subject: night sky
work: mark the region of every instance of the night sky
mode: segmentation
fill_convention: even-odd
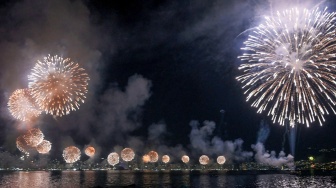
[[[3,149],[15,154],[20,154],[15,145],[15,139],[27,129],[27,125],[13,119],[7,109],[8,96],[16,89],[28,87],[27,76],[37,60],[42,58],[48,54],[69,57],[84,67],[91,77],[87,99],[78,111],[72,112],[67,116],[54,118],[44,113],[33,126],[41,129],[53,145],[50,158],[60,158],[63,148],[72,144],[82,149],[89,144],[97,147],[102,156],[125,147],[133,147],[140,155],[151,149],[169,152],[178,151],[196,156],[203,153],[202,149],[194,147],[191,141],[192,121],[198,121],[201,128],[204,121],[213,121],[217,127],[202,139],[210,142],[215,135],[223,141],[233,141],[239,138],[245,141],[242,145],[244,151],[252,152],[251,145],[256,143],[262,119],[269,125],[270,133],[264,144],[266,150],[280,152],[282,145],[285,128],[277,124],[273,124],[266,114],[257,114],[255,109],[246,101],[240,83],[234,78],[241,73],[237,69],[241,61],[236,57],[242,53],[240,49],[249,35],[243,31],[258,25],[263,21],[263,15],[270,15],[271,5],[273,9],[290,6],[290,1],[245,0],[217,0],[211,1],[197,0],[147,1],[125,0],[89,0],[83,1],[69,0],[51,0],[46,2],[34,1],[13,1],[0,4],[0,76],[1,108],[0,125],[1,131],[0,143]],[[297,158],[306,158],[307,147],[320,148],[335,148],[336,138],[336,116],[332,114],[326,117],[326,121],[322,127],[315,123],[308,128],[304,125],[299,125],[296,150]],[[330,0],[324,2],[321,7],[329,6],[329,11],[336,11],[336,4]],[[313,7],[317,1],[303,4],[299,6]],[[290,153],[286,138],[285,153]],[[216,156],[217,152],[208,152],[212,156]]]

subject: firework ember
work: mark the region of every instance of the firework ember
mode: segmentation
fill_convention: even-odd
[[[83,68],[82,68],[76,63],[72,62],[69,58],[65,59],[61,57],[57,56],[50,56],[45,57],[43,61],[38,61],[34,68],[32,69],[32,73],[28,76],[29,84],[29,88],[31,88],[33,97],[41,109],[45,111],[46,113],[57,116],[60,116],[68,114],[72,111],[79,109],[80,103],[84,103],[85,95],[88,91],[87,88],[89,79],[88,75]]]
[[[95,152],[95,151],[94,147],[90,146],[85,149],[85,154],[90,157],[94,156]]]
[[[202,155],[199,159],[200,164],[205,165],[207,165],[209,162],[209,157],[205,155]]]
[[[36,148],[39,153],[43,154],[47,154],[51,149],[51,143],[49,141],[45,140],[43,140]]]
[[[24,136],[19,136],[16,140],[16,145],[19,150],[23,153],[29,154],[28,153],[29,149],[31,149],[30,145],[29,147],[28,145],[23,137]]]
[[[183,155],[181,159],[183,163],[188,163],[189,161],[189,156],[185,155]]]
[[[37,145],[38,145],[43,141],[44,137],[44,135],[40,129],[36,128],[33,128],[29,130],[28,131],[24,136],[23,134],[23,137],[28,145],[32,147],[37,147]]]
[[[114,152],[113,152],[109,154],[107,160],[109,164],[113,166],[119,163],[119,157],[118,153]]]
[[[154,151],[150,151],[148,154],[148,155],[150,158],[149,162],[153,163],[158,161],[159,155],[158,157],[158,153]]]
[[[221,165],[223,165],[225,163],[226,159],[224,156],[218,156],[217,159],[217,163]]]
[[[79,160],[81,155],[81,153],[79,149],[76,147],[74,146],[70,146],[66,148],[63,151],[63,157],[67,164],[68,163],[73,163]]]
[[[133,160],[135,155],[134,151],[130,148],[124,148],[121,152],[121,158],[125,161],[131,161]]]
[[[170,161],[170,157],[167,155],[163,155],[162,158],[162,162],[164,163],[168,163]]]
[[[142,159],[144,163],[148,163],[150,160],[150,156],[146,154],[142,157]]]
[[[42,111],[41,111],[33,98],[32,99],[31,93],[29,89],[16,89],[9,98],[8,105],[9,110],[13,117],[19,120],[24,121],[30,121],[40,115]]]

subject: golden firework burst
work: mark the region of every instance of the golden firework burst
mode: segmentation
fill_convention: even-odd
[[[80,67],[78,63],[75,63],[68,58],[64,59],[58,56],[50,56],[50,55],[46,57],[45,56],[44,61],[38,61],[34,68],[32,69],[32,73],[28,76],[29,84],[29,88],[31,88],[33,97],[41,109],[45,111],[46,113],[57,116],[60,116],[68,114],[72,111],[79,109],[80,103],[84,103],[85,95],[88,91],[87,89],[88,85],[89,77],[83,68]]]
[[[42,110],[41,111],[33,98],[32,99],[31,90],[29,89],[18,89],[13,92],[9,98],[8,104],[8,108],[13,117],[19,120],[24,121],[30,121],[37,117],[41,114]]]

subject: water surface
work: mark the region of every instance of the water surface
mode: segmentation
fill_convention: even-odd
[[[228,175],[224,173],[200,173],[178,172],[172,172],[168,173],[156,172],[102,171],[0,171],[0,187],[26,187],[30,188],[39,187],[65,187],[123,187],[180,187],[252,187],[294,187],[336,187],[336,176],[305,176],[286,174],[273,174],[251,175]]]

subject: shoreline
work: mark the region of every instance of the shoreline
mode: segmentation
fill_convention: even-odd
[[[0,174],[2,172],[42,172],[40,171],[47,172],[97,172],[120,173],[128,173],[161,174],[191,174],[195,175],[199,174],[220,175],[256,175],[279,174],[286,174],[303,176],[310,175],[315,176],[313,175],[322,176],[336,176],[336,170],[120,170],[98,169],[92,170],[86,169],[82,170],[76,169],[39,169],[33,170],[29,169],[21,169],[19,170],[0,170]]]

